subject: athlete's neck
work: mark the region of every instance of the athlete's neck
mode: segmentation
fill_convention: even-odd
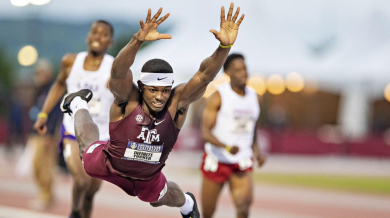
[[[104,55],[104,53],[102,54],[92,53],[90,51],[86,57],[86,63],[91,64],[94,66],[99,66],[101,63],[103,59]]]
[[[101,60],[106,53],[106,51],[98,52],[89,50],[88,53],[87,57],[88,56],[91,58],[95,59],[99,59],[100,58]]]
[[[237,93],[237,94],[241,96],[245,96],[245,87],[247,86],[236,86],[231,83],[230,83],[232,90]]]

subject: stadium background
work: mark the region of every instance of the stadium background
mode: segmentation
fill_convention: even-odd
[[[247,16],[240,28],[238,39],[231,52],[244,53],[250,76],[249,84],[263,96],[259,134],[259,146],[268,156],[268,161],[263,169],[255,169],[256,188],[255,201],[251,217],[390,217],[390,187],[390,66],[387,61],[390,56],[390,3],[384,0],[304,1],[281,0],[277,1],[257,1],[235,2]],[[11,217],[42,216],[66,215],[70,200],[70,177],[59,169],[56,187],[58,201],[53,209],[38,214],[29,208],[28,201],[36,196],[34,185],[28,173],[21,175],[18,164],[28,164],[25,145],[32,123],[30,117],[35,116],[31,111],[34,88],[32,81],[33,70],[37,59],[46,59],[52,62],[58,72],[61,57],[67,53],[75,53],[86,49],[85,38],[91,22],[97,19],[105,19],[113,23],[115,30],[115,45],[108,52],[115,56],[137,30],[139,19],[144,19],[148,7],[155,11],[161,6],[172,15],[158,30],[172,34],[173,40],[150,43],[143,47],[137,57],[133,70],[137,80],[141,65],[150,58],[163,58],[171,63],[175,71],[175,84],[186,81],[198,68],[200,61],[209,55],[217,45],[209,29],[218,27],[220,5],[227,7],[230,1],[203,1],[180,2],[171,0],[163,1],[136,2],[121,0],[82,0],[83,4],[75,0],[1,0],[0,5],[0,162],[0,217]],[[204,103],[202,98],[191,107],[190,115],[183,129],[165,170],[170,178],[199,195],[200,177],[198,170],[203,144],[199,134],[199,119]],[[109,213],[117,213],[117,217],[126,217],[132,214],[136,217],[152,216],[164,211],[168,217],[174,216],[177,211],[171,208],[153,209],[137,200],[126,196],[110,184],[105,184],[98,196],[94,217],[107,217]],[[233,210],[230,198],[225,191],[217,217],[229,217]],[[221,72],[207,92],[207,97],[217,85],[228,80]],[[102,202],[110,202],[106,207]]]

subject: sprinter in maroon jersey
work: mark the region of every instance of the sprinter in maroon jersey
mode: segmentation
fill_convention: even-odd
[[[165,162],[175,143],[180,130],[184,123],[189,105],[201,97],[205,91],[207,86],[214,78],[222,66],[237,36],[239,26],[244,18],[244,14],[238,19],[240,8],[238,7],[233,17],[233,3],[231,3],[226,20],[224,7],[221,8],[221,16],[220,31],[210,30],[220,44],[214,53],[203,61],[199,69],[188,83],[178,85],[172,89],[173,79],[173,71],[171,67],[166,61],[159,59],[153,59],[146,62],[142,68],[141,78],[134,85],[131,68],[137,52],[144,41],[155,41],[161,39],[171,39],[170,35],[157,32],[157,27],[168,17],[169,13],[159,19],[162,8],[152,17],[150,8],[145,23],[140,19],[140,29],[120,52],[114,61],[109,86],[115,98],[110,110],[110,124],[109,128],[110,138],[109,142],[98,142],[99,134],[97,127],[93,122],[88,110],[87,103],[92,97],[92,91],[84,90],[64,96],[61,108],[64,113],[72,113],[75,119],[76,138],[79,144],[85,170],[89,176],[102,179],[117,185],[130,195],[135,196],[155,207],[163,205],[174,207],[179,207],[183,217],[189,217],[196,218],[200,217],[194,196],[190,193],[184,193],[176,183],[167,180],[161,171],[164,166]]]

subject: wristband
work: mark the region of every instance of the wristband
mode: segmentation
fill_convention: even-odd
[[[48,114],[43,112],[40,112],[37,117],[40,118],[48,118]]]
[[[232,146],[225,146],[225,150],[229,152],[230,154],[230,150],[232,149]]]
[[[234,45],[225,45],[227,46],[220,44],[218,45],[222,48],[230,48]]]

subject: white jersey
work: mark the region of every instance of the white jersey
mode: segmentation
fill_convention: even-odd
[[[105,54],[98,70],[96,71],[88,71],[84,69],[84,65],[85,59],[88,53],[86,52],[81,52],[77,54],[69,76],[66,81],[68,93],[76,92],[82,89],[90,89],[93,93],[93,97],[88,104],[89,111],[95,124],[98,126],[99,132],[99,140],[109,140],[109,113],[111,105],[114,100],[114,96],[110,91],[107,85],[110,77],[112,65],[114,59],[111,55]],[[63,123],[66,132],[72,135],[75,135],[74,122],[74,118],[65,113],[64,115]]]
[[[252,147],[255,127],[260,113],[260,109],[257,94],[253,89],[246,87],[245,90],[245,96],[241,96],[234,92],[230,83],[226,83],[219,86],[217,89],[221,97],[221,104],[220,109],[217,115],[216,123],[211,133],[221,142],[230,146],[239,146],[239,151],[237,154],[233,155],[228,152],[223,148],[214,146],[210,143],[205,143],[205,150],[208,156],[217,158],[219,162],[230,164],[234,164],[237,163],[241,165],[242,162],[251,164],[252,162],[250,159],[253,155]]]

